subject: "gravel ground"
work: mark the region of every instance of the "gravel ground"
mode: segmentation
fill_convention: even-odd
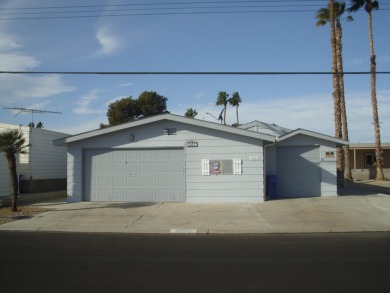
[[[0,208],[0,225],[3,224],[11,222],[17,220],[29,218],[33,217],[33,216],[43,212],[50,211],[50,209],[41,208],[37,207],[25,206],[20,206],[22,207],[18,207],[18,211],[17,212],[13,212],[11,208],[9,207]]]

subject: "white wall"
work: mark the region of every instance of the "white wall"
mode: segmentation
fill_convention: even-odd
[[[49,179],[66,178],[66,160],[67,152],[66,147],[53,146],[53,140],[66,136],[67,134],[50,131],[42,129],[35,129],[30,129],[30,141],[31,145],[29,148],[29,165],[30,167],[27,174],[22,173],[26,177],[32,176],[33,179]]]
[[[186,160],[186,202],[238,202],[263,202],[263,149],[261,140],[180,123],[167,121],[159,121],[132,129],[124,130],[68,144],[68,202],[82,201],[83,185],[82,165],[83,161],[83,149],[110,148],[145,148],[178,147],[184,148]],[[222,175],[202,176],[202,170],[201,165],[202,159],[227,159],[242,158],[243,175]],[[177,128],[177,135],[168,135],[163,134],[163,128]],[[194,140],[198,142],[198,147],[185,147],[187,140]],[[136,137],[134,142],[129,141],[130,133]],[[253,161],[253,156],[259,159]]]
[[[66,147],[62,147],[54,146],[52,140],[66,136],[68,134],[51,131],[44,129],[31,128],[26,126],[22,126],[11,124],[0,123],[0,132],[9,129],[20,129],[22,132],[27,144],[31,144],[31,146],[25,148],[26,154],[19,154],[19,174],[23,175],[23,179],[27,180],[31,177],[36,180],[41,179],[51,179],[66,178]]]

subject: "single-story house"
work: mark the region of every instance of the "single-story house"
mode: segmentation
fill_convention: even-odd
[[[375,179],[376,175],[376,163],[375,148],[376,148],[374,143],[349,143],[351,161],[352,175],[354,180],[364,180]],[[383,170],[385,178],[390,179],[390,143],[382,143],[381,145],[383,152]]]
[[[345,145],[345,141],[329,136],[301,129],[291,131],[287,129],[269,125],[267,129],[261,130],[257,122],[237,128],[200,120],[169,114],[162,114],[107,128],[65,137],[54,141],[54,145],[67,147],[68,157],[67,170],[68,202],[89,201],[146,201],[189,202],[263,202],[266,198],[266,181],[271,178],[269,186],[282,197],[312,196],[337,196],[337,186],[335,152],[336,146]]]
[[[66,189],[66,160],[67,154],[65,149],[53,146],[53,140],[66,136],[68,134],[51,131],[45,129],[33,128],[26,126],[12,124],[0,123],[0,132],[10,129],[20,129],[26,142],[29,146],[25,148],[26,154],[20,154],[17,159],[18,174],[22,180],[19,185],[21,193],[43,192],[57,190]],[[0,153],[0,196],[10,196],[10,182],[8,166],[4,154]]]

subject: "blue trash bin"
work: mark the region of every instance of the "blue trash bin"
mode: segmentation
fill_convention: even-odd
[[[267,195],[269,199],[277,199],[278,197],[278,180],[277,175],[267,175],[266,180],[266,195]]]

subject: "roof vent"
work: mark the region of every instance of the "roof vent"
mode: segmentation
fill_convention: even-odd
[[[177,129],[175,128],[165,128],[163,131],[164,135],[176,135],[177,133]]]

